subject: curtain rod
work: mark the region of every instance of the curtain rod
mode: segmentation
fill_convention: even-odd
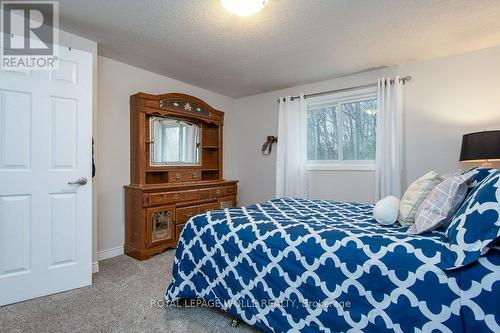
[[[377,87],[377,83],[372,83],[374,84],[368,84],[351,87],[332,90],[328,91],[309,94],[304,95],[304,98],[316,97],[319,96],[326,95],[334,93],[344,92],[359,89],[373,87]],[[412,77],[408,75],[403,77],[402,77],[398,80],[404,84],[409,81],[411,81]],[[296,99],[300,98],[300,96],[292,96],[291,99],[292,101]],[[278,99],[279,103],[280,99]]]

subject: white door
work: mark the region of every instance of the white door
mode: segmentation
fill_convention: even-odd
[[[0,70],[0,305],[16,302],[84,286],[91,284],[91,246],[92,242],[91,183],[92,54],[60,46],[60,65],[58,71],[10,71]],[[80,184],[69,184],[80,179]]]

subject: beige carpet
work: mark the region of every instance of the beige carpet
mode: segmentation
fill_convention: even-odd
[[[254,328],[242,322],[236,329],[230,326],[231,317],[221,310],[211,308],[189,307],[171,308],[151,306],[152,300],[162,300],[167,285],[171,280],[171,272],[174,250],[169,250],[146,261],[141,262],[126,256],[120,256],[100,262],[100,272],[93,275],[93,282],[92,286],[2,307],[0,307],[0,332],[190,332],[229,332],[233,333],[248,332],[259,332]]]

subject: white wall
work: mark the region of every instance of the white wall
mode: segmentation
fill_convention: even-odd
[[[500,46],[472,52],[400,66],[399,72],[412,75],[412,81],[405,87],[406,131],[406,163],[407,181],[413,181],[432,168],[441,173],[453,172],[460,168],[466,169],[474,165],[467,163],[458,163],[462,134],[489,129],[500,129]]]
[[[155,94],[174,92],[190,94],[202,99],[215,108],[225,112],[225,140],[224,177],[229,180],[235,173],[234,158],[230,152],[235,150],[232,146],[234,141],[227,138],[234,138],[237,126],[234,122],[234,112],[236,103],[234,99],[218,94],[119,62],[99,56],[98,61],[98,110],[98,138],[96,142],[97,156],[96,160],[98,197],[99,204],[97,208],[98,225],[97,230],[97,248],[99,252],[122,247],[124,243],[124,193],[123,186],[130,183],[129,120],[129,99],[130,95],[140,92]]]
[[[248,204],[267,200],[274,197],[275,173],[275,150],[271,156],[262,156],[259,150],[267,135],[277,135],[277,100],[279,96],[313,93],[375,82],[378,77],[399,74],[412,76],[412,80],[405,87],[405,102],[406,116],[405,121],[406,185],[432,169],[444,173],[452,172],[470,165],[458,163],[461,136],[466,133],[486,129],[500,129],[500,99],[498,79],[500,78],[500,46],[462,54],[367,72],[336,79],[309,84],[242,98],[237,101],[237,110],[234,121],[238,125],[237,148],[233,153],[236,171],[235,175],[240,181],[239,198],[240,204]],[[310,197],[335,200],[374,202],[374,171],[310,171],[308,175]]]

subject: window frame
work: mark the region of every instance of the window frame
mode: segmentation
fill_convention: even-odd
[[[319,108],[329,105],[335,105],[338,113],[337,120],[338,137],[337,137],[339,148],[338,156],[342,156],[343,142],[339,140],[341,139],[343,130],[342,125],[343,115],[342,117],[341,105],[349,103],[363,101],[373,99],[377,100],[377,104],[378,106],[377,87],[372,87],[368,88],[362,88],[346,92],[336,93],[321,96],[313,97],[306,99],[307,107],[307,113],[309,113],[310,109]],[[307,159],[307,170],[316,171],[375,171],[375,160],[311,160]]]

